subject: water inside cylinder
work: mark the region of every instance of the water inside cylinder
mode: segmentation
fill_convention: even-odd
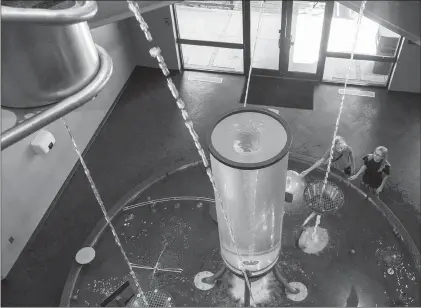
[[[233,231],[235,235],[237,247],[241,256],[241,262],[238,257],[230,236],[226,222],[222,217],[221,207],[217,199],[216,200],[221,253],[226,264],[233,270],[240,273],[241,263],[254,277],[272,268],[278,258],[281,247],[282,225],[284,210],[286,178],[288,153],[276,163],[256,169],[242,169],[228,166],[211,155],[211,163],[214,176]],[[286,147],[287,137],[286,130],[278,120],[262,113],[246,112],[231,115],[217,124],[211,136],[211,140],[218,154],[233,161],[253,165],[269,160],[279,154]]]

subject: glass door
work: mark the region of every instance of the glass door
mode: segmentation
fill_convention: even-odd
[[[207,71],[236,73],[243,74],[246,61],[244,46],[246,42],[243,39],[243,1],[201,1],[184,1],[178,2],[173,5],[173,12],[175,23],[175,28],[180,60],[183,69]]]
[[[287,1],[255,1],[261,4],[253,8],[254,1],[250,1],[251,5],[251,52],[254,75],[271,76],[308,79],[321,81],[322,79],[330,20],[328,17],[333,9],[333,1]]]
[[[324,1],[285,1],[286,13],[285,31],[280,30],[283,35],[283,44],[284,48],[283,59],[280,63],[280,70],[283,76],[312,79],[320,79],[321,74],[318,70],[319,66],[319,61],[323,54],[321,56],[321,45],[323,37],[323,30],[327,3]]]
[[[250,22],[249,27],[251,52],[250,52],[252,61],[253,71],[274,72],[278,72],[279,68],[280,52],[280,32],[281,26],[283,1],[270,1],[246,1],[249,7],[250,13]]]

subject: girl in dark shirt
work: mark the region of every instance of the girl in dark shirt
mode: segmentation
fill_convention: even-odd
[[[364,165],[360,169],[356,175],[349,177],[350,182],[351,181],[357,178],[363,173],[362,184],[371,189],[375,191],[376,194],[379,194],[383,189],[386,182],[390,175],[390,171],[391,167],[387,159],[387,155],[388,151],[386,147],[381,146],[376,148],[374,152],[363,157]]]

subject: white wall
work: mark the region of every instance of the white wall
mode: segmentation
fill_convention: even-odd
[[[406,92],[421,93],[421,85],[420,72],[421,68],[420,57],[421,57],[420,52],[421,47],[418,45],[408,43],[408,39],[404,39],[402,47],[400,51],[396,65],[391,77],[390,83],[388,89],[392,91],[399,91]]]
[[[3,278],[8,273],[62,185],[77,161],[77,156],[72,146],[68,135],[60,119],[45,128],[55,136],[56,144],[48,156],[36,155],[28,145],[34,136],[32,135],[2,151],[1,172],[2,182],[1,211],[2,263],[1,273]],[[95,29],[92,33],[95,42],[105,48],[113,59],[113,73],[108,83],[96,99],[69,114],[65,117],[81,150],[83,151],[134,68],[134,63],[130,48],[131,43],[129,37],[123,34],[127,32],[127,22],[119,22]],[[2,112],[2,120],[3,124],[14,121],[15,117],[12,112]],[[11,245],[8,240],[10,236],[14,236],[15,241]]]
[[[159,46],[166,61],[168,68],[177,70],[181,68],[177,58],[177,50],[175,36],[173,29],[173,25],[170,4],[180,1],[137,1],[143,13],[143,17],[147,23],[154,39],[152,43],[148,42],[140,28],[138,22],[128,8],[126,1],[97,1],[98,5],[98,14],[89,22],[91,29],[116,20],[126,20],[128,26],[126,35],[129,35],[133,46],[132,51],[134,52],[135,64],[140,66],[151,67],[159,67],[156,60],[149,55],[149,49],[155,46]]]

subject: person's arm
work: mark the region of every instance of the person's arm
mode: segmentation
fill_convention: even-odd
[[[383,177],[381,185],[377,188],[376,193],[378,194],[382,191],[387,180],[387,179],[391,176],[387,175]]]
[[[352,149],[350,147],[349,149],[349,159],[351,163],[351,174],[355,172],[355,161]]]
[[[388,165],[386,165],[384,171],[382,171],[384,174],[384,176],[382,180],[381,185],[377,188],[376,193],[379,194],[383,189],[385,184],[390,176],[390,166]]]
[[[304,171],[299,175],[304,176],[305,176],[315,169],[319,167],[321,165],[328,159],[330,154],[330,150],[328,150],[324,155],[322,158],[317,161],[309,168]]]
[[[324,162],[324,158],[322,158],[320,159],[313,164],[312,166],[301,173],[301,176],[305,176],[315,169],[319,167]]]
[[[368,162],[369,162],[369,155],[365,155],[362,160],[363,160],[364,164],[362,165],[360,169],[355,175],[351,176],[348,178],[350,181],[354,180],[360,176],[360,175],[366,171]]]
[[[360,176],[361,174],[365,172],[366,168],[367,168],[365,164],[363,165],[362,165],[359,171],[354,175],[350,177],[349,178],[350,181],[354,180]]]

